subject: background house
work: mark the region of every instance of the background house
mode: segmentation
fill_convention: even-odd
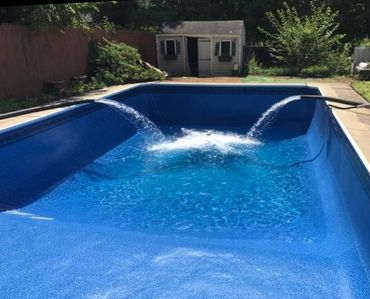
[[[159,34],[156,35],[158,59],[157,58],[159,68],[166,71],[171,75],[213,76],[227,76],[242,72],[244,62],[245,29],[243,20],[234,20],[232,21],[186,21],[170,25],[163,26]]]

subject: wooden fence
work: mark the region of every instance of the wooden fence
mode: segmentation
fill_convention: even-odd
[[[61,31],[51,29],[33,30],[17,25],[11,25],[5,24],[0,26],[0,100],[11,98],[20,98],[28,96],[33,96],[41,93],[47,81],[62,80],[68,85],[70,81],[71,77],[85,75],[87,65],[88,49],[88,45],[91,40],[96,39],[100,40],[104,37],[123,42],[138,49],[141,54],[143,59],[156,66],[156,55],[155,34],[146,32],[122,30],[114,33],[108,33],[102,30],[96,30],[89,32],[85,32],[80,30],[68,29]]]

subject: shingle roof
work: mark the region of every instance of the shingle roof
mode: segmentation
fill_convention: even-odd
[[[175,34],[190,34],[213,35],[239,35],[241,34],[244,22],[241,20],[234,20],[230,21],[184,21],[176,23],[170,24],[166,24],[162,26],[160,33]]]

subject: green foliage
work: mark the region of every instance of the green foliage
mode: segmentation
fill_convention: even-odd
[[[99,11],[98,4],[93,2],[91,3],[84,3],[49,4],[40,5],[24,6],[3,9],[0,13],[0,21],[2,22],[17,23],[35,28],[46,27],[54,27],[63,28],[67,27],[87,29],[92,25],[92,20],[88,20],[91,16]]]
[[[103,16],[101,22],[96,26],[108,32],[113,32],[118,30],[122,27],[118,25],[117,25],[111,21],[109,19],[107,16]]]
[[[362,38],[364,39],[360,40],[359,45],[361,47],[370,47],[370,38]]]
[[[76,81],[71,83],[69,87],[64,91],[63,95],[64,97],[68,97],[80,95],[85,93],[88,92],[103,88],[105,86],[104,83],[100,82],[95,78],[91,78],[86,82],[80,82]]]
[[[92,16],[94,24],[87,23],[86,26],[94,25],[105,26],[103,22],[105,16],[110,23],[127,28],[154,31],[164,22],[178,22],[184,20],[199,20],[199,15],[204,20],[225,20],[240,19],[245,21],[248,42],[252,41],[257,42],[264,36],[256,29],[259,25],[268,31],[272,30],[269,23],[264,17],[267,11],[276,11],[283,8],[283,0],[176,0],[131,0],[127,1],[104,1],[91,3],[51,4],[55,7],[63,6],[72,7],[75,11],[64,9],[68,15],[79,13],[82,4],[83,9],[88,8],[88,14]],[[324,0],[335,10],[339,10],[338,21],[340,25],[340,31],[347,33],[347,42],[365,37],[369,34],[370,20],[369,0]],[[12,7],[0,6],[0,23],[18,23],[33,26],[41,23],[52,26],[60,24],[64,26],[65,22],[60,22],[64,17],[59,13],[54,21],[51,12],[51,7],[47,8],[45,22],[43,15],[37,14],[36,23],[30,18],[32,10],[39,5],[32,6],[16,6]],[[299,14],[305,14],[309,9],[309,0],[286,0],[289,5],[294,6]],[[68,21],[67,25],[78,23]],[[93,6],[91,10],[89,5]]]
[[[17,110],[25,109],[37,106],[43,105],[56,100],[55,96],[47,94],[42,94],[42,95],[35,97],[29,97],[21,99],[12,99],[4,100],[0,101],[0,114],[9,112]]]
[[[161,72],[146,67],[140,63],[141,59],[140,55],[136,49],[123,43],[115,42],[105,39],[101,42],[92,42],[89,55],[89,76],[96,79],[99,82],[109,85],[122,84],[128,82],[162,80],[163,76]]]
[[[349,74],[351,61],[350,50],[351,52],[351,47],[349,44],[345,44],[342,51],[338,52],[330,53],[324,63],[317,65],[313,65],[305,68],[301,71],[300,75],[304,77],[320,78],[333,76],[340,75],[345,75]]]
[[[199,16],[202,16],[202,20],[234,20],[236,19],[245,20],[247,36],[247,41],[258,41],[264,37],[256,28],[259,26],[264,28],[269,32],[271,28],[269,22],[264,17],[266,12],[271,11],[276,11],[283,8],[283,0],[174,0],[132,0],[130,1],[120,1],[103,3],[99,5],[100,10],[102,14],[108,16],[111,21],[124,27],[145,30],[152,30],[159,27],[164,22],[179,22],[185,20],[199,20]],[[323,2],[329,4],[333,9],[339,11],[338,20],[340,24],[340,31],[348,34],[348,42],[355,38],[364,37],[369,34],[370,22],[370,9],[368,9],[369,0],[327,0]],[[285,0],[289,5],[295,6],[299,14],[305,14],[310,8],[309,0]]]
[[[332,74],[331,73],[328,66],[324,65],[311,65],[313,66],[306,67],[301,70],[300,74],[302,77],[309,78],[323,78],[328,77]]]
[[[289,7],[287,3],[284,3],[284,8],[277,10],[276,14],[269,12],[266,15],[272,27],[272,32],[261,28],[258,29],[268,38],[267,45],[270,50],[271,54],[277,61],[285,63],[290,66],[296,68],[299,74],[303,69],[317,65],[324,65],[330,60],[332,55],[336,55],[340,53],[341,43],[345,35],[336,33],[339,25],[335,20],[339,12],[333,12],[331,8],[313,1],[310,4],[310,14],[304,16],[300,16],[295,7]]]
[[[295,73],[295,70],[289,67],[279,66],[270,67],[264,68],[261,63],[259,63],[255,55],[256,54],[252,54],[248,62],[247,69],[248,74],[251,75],[273,76],[289,76]]]
[[[259,74],[259,72],[261,68],[260,64],[258,62],[256,57],[254,53],[252,53],[248,59],[247,63],[247,67],[246,67],[248,75],[249,74],[254,75]]]
[[[349,44],[344,44],[344,45],[340,51],[333,52],[328,55],[327,60],[323,63],[328,67],[330,75],[348,75],[350,71],[350,67],[352,60],[352,46]]]
[[[354,89],[368,101],[370,102],[370,81],[360,81],[356,80],[351,83],[351,87]]]

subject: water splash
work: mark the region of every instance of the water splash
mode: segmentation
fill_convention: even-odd
[[[300,100],[301,96],[297,95],[299,96],[292,96],[284,99],[273,105],[261,115],[261,116],[248,132],[247,135],[248,138],[258,138],[262,133],[264,129],[276,116],[279,110],[283,107],[289,103],[293,101]]]
[[[165,137],[158,127],[146,117],[131,107],[117,101],[106,99],[100,99],[95,101],[101,103],[116,109],[138,129],[143,129],[149,131],[154,138],[161,141],[148,147],[148,151],[159,151],[164,152],[185,150],[215,150],[224,153],[229,153],[244,147],[248,147],[261,144],[257,139],[262,133],[266,126],[274,119],[281,108],[293,101],[300,100],[301,96],[291,96],[276,103],[266,110],[248,132],[246,136],[233,133],[229,133],[212,130],[204,130],[198,131],[196,130],[182,129],[182,136],[170,139]]]
[[[120,113],[135,126],[138,130],[143,129],[148,131],[152,133],[152,137],[160,139],[164,139],[165,137],[164,135],[156,125],[145,116],[133,108],[122,103],[117,101],[106,99],[97,99],[96,102],[104,104],[116,110]]]
[[[147,149],[150,151],[159,151],[163,152],[178,151],[199,150],[203,151],[208,150],[214,150],[223,153],[229,153],[239,149],[242,147],[248,147],[260,144],[260,142],[255,139],[233,133],[230,133],[212,130],[204,130],[200,131],[187,129],[182,128],[182,136],[173,139],[169,139],[151,146]]]

